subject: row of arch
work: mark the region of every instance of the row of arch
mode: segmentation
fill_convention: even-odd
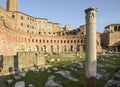
[[[86,50],[82,48],[84,47],[81,45],[61,45],[63,46],[58,45],[54,46],[55,45],[51,45],[47,46],[49,45],[44,45],[40,46],[36,45],[36,50],[42,52],[46,52],[44,53],[49,52],[53,52],[57,53],[62,52],[81,52],[79,51],[83,52],[83,50]],[[29,51],[32,51],[32,49],[33,48],[29,47]]]
[[[32,42],[33,43],[37,42],[36,43],[40,42],[38,43],[84,43],[86,41],[84,40],[51,40],[53,39],[49,40],[46,40],[42,39],[44,40],[38,39],[32,39],[31,43]],[[30,42],[30,39],[28,39],[28,42]]]
[[[77,35],[77,32],[52,32],[42,31],[36,32],[29,30],[27,30],[28,35],[29,34],[33,34],[44,35],[48,35],[59,36],[72,35]],[[81,34],[83,34],[82,32]]]
[[[71,40],[68,38],[64,40],[65,39],[57,39],[59,38],[53,39],[48,39],[50,40],[46,39],[42,39],[28,38],[19,37],[15,36],[7,35],[6,38],[7,39],[12,42],[18,42],[25,43],[23,42],[28,43],[81,43],[81,44],[85,43],[85,40],[84,39],[76,40],[78,39],[73,39]]]
[[[120,26],[114,26],[114,31],[120,31]]]

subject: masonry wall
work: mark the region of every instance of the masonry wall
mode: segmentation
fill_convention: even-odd
[[[7,75],[11,72],[9,72],[10,67],[13,67],[14,70],[14,56],[3,56],[2,65],[0,68],[0,76],[3,75]]]
[[[87,26],[83,25],[78,28],[72,31],[70,25],[66,25],[65,27],[61,27],[59,23],[53,23],[44,18],[36,18],[18,11],[6,11],[4,8],[0,7],[0,50],[0,54],[3,55],[7,56],[16,55],[17,52],[34,51],[45,52],[49,53],[54,52],[58,53],[59,52],[75,52],[73,53],[80,52],[84,52],[85,50],[85,43],[86,31],[86,27]],[[101,51],[100,42],[100,36],[98,33],[96,42],[98,43],[97,46],[97,51]]]
[[[0,77],[2,75],[6,75],[17,72],[18,71],[26,70],[24,71],[26,71],[30,69],[34,69],[36,67],[34,66],[43,67],[46,63],[46,61],[42,53],[36,52],[18,52],[20,53],[16,53],[18,54],[14,56],[1,56],[0,57],[2,57],[2,60],[0,60]]]
[[[22,52],[18,53],[18,67],[21,72],[23,70],[21,69],[26,69],[35,68],[35,66],[36,66],[40,67],[45,65],[46,61],[45,63],[45,58],[44,57],[41,53],[37,52]]]
[[[110,49],[112,51],[119,51],[120,53],[120,24],[110,24],[112,25],[108,25],[107,28],[106,26],[104,32],[101,36],[102,40],[101,38],[102,42],[102,45],[108,47],[108,49]]]

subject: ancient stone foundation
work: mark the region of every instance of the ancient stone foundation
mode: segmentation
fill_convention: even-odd
[[[6,75],[17,72],[18,71],[22,71],[23,70],[27,71],[27,70],[36,68],[37,67],[41,67],[45,65],[45,60],[43,54],[38,52],[18,52],[20,53],[16,53],[18,54],[14,56],[2,56],[1,54],[0,59],[0,77],[2,75]]]

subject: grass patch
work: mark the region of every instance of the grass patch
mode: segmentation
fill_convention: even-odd
[[[79,79],[79,82],[74,82],[67,79],[58,74],[56,74],[52,67],[48,69],[52,72],[50,73],[48,73],[46,69],[44,72],[35,73],[32,71],[28,71],[26,77],[25,77],[20,80],[15,81],[9,86],[8,83],[6,87],[12,87],[13,87],[16,82],[19,81],[24,81],[26,85],[26,87],[28,87],[29,84],[34,84],[35,87],[45,87],[45,84],[49,76],[54,75],[55,77],[55,82],[59,83],[64,87],[84,87],[84,68],[82,69],[76,68],[78,67],[72,67],[78,70],[76,71],[71,70],[71,68],[69,67],[62,68],[61,66],[65,65],[66,64],[70,63],[74,61],[83,62],[85,62],[84,54],[80,54],[82,55],[74,55],[73,59],[72,57],[64,57],[61,55],[56,55],[46,56],[46,60],[51,61],[49,60],[54,59],[54,62],[49,62],[47,63],[52,64],[53,67],[57,67],[60,70],[65,70],[63,71],[67,70],[71,71],[71,76],[75,77],[75,78]],[[98,57],[98,61],[96,61],[100,64],[112,64],[108,62],[102,62],[100,59],[100,57],[101,57],[108,60],[115,62],[116,63],[112,65],[120,66],[120,56],[117,58],[115,58],[115,55],[109,55],[109,58],[108,58],[104,55],[100,56]],[[110,78],[112,78],[112,77],[115,73],[115,69],[113,68],[97,68],[101,70],[105,70],[109,73],[110,71],[111,75],[110,73]],[[105,85],[106,81],[102,80],[97,80],[97,87],[103,87]],[[4,80],[6,83],[7,79],[11,79],[13,77],[11,76],[6,76],[8,77],[4,77]],[[60,61],[57,60],[60,59]]]

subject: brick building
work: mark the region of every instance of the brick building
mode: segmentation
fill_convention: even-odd
[[[119,51],[120,53],[120,24],[111,24],[107,26],[106,25],[104,32],[104,34],[103,32],[101,36],[102,40],[101,38],[102,46],[108,47],[107,48],[112,51],[117,51],[118,52]]]
[[[65,27],[61,27],[59,23],[57,23],[49,22],[47,19],[43,18],[39,18],[33,17],[22,12],[18,11],[18,0],[7,0],[7,5],[6,10],[2,7],[0,5],[0,55],[14,55],[18,52],[27,51],[35,51],[46,52],[50,53],[53,52],[57,53],[66,52],[84,52],[85,50],[85,43],[86,29],[85,25],[82,25],[78,28],[74,30],[72,30],[70,25],[66,25]],[[97,51],[101,51],[100,39],[100,35],[101,34],[97,33],[97,41],[96,39],[97,47]]]

